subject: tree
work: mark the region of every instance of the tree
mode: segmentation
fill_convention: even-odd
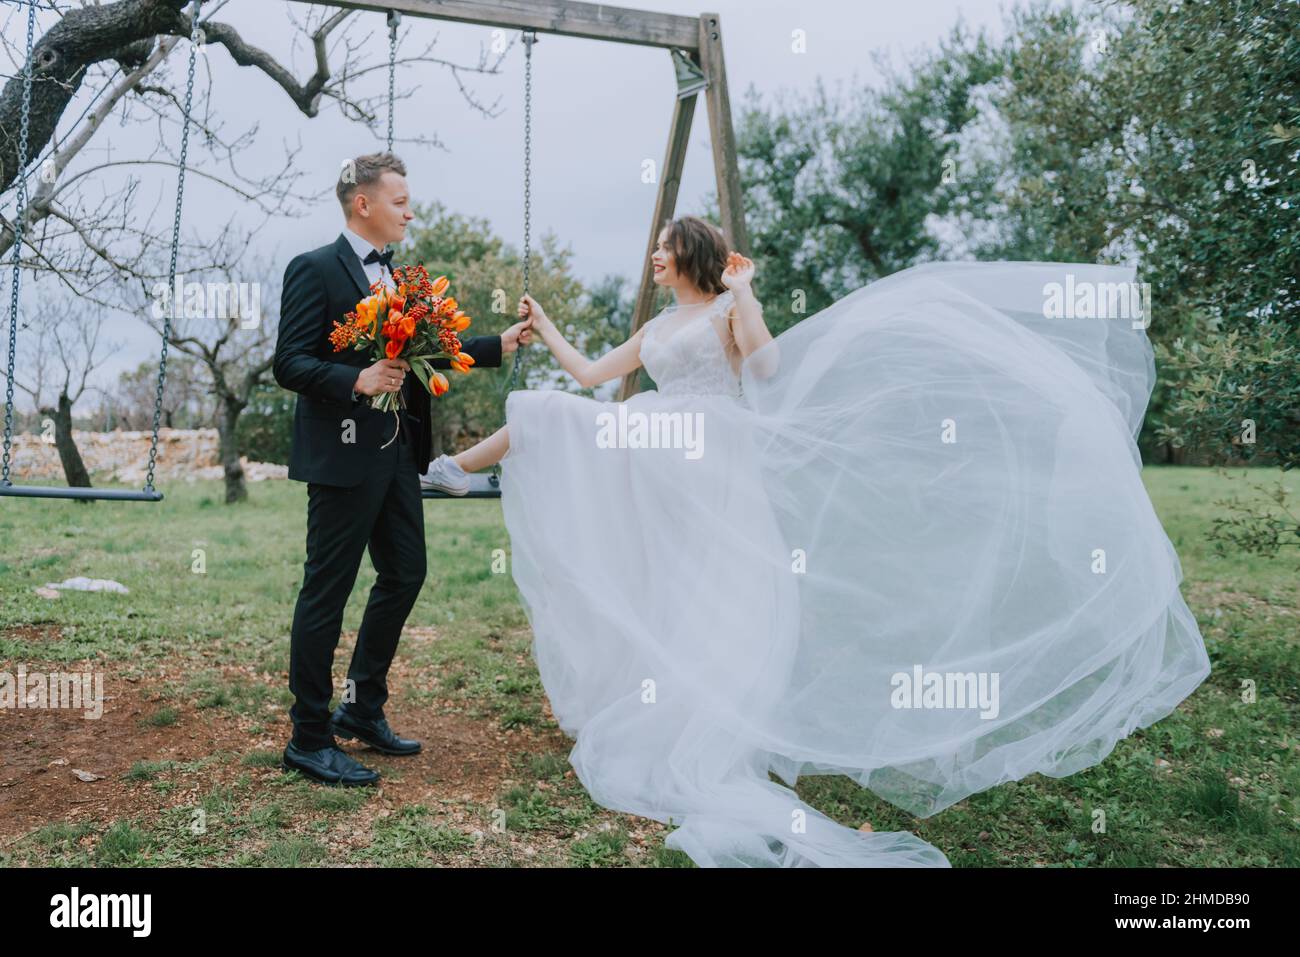
[[[1300,301],[1300,81],[1300,5],[1262,0],[1186,0],[1175,8],[1160,0],[1128,0],[1105,8],[1034,9],[1017,14],[1006,87],[995,100],[1010,127],[1009,184],[1001,191],[1003,234],[981,251],[992,258],[1082,260],[1138,259],[1142,280],[1151,282],[1157,311],[1149,331],[1158,348],[1162,378],[1148,421],[1146,446],[1158,435],[1172,449],[1187,444],[1215,461],[1259,458],[1292,468],[1300,459],[1300,344],[1297,323]]]
[[[166,227],[136,208],[143,169],[177,167],[184,73],[168,72],[193,31],[188,0],[118,0],[57,11],[54,17],[43,16],[33,51],[28,169],[18,169],[18,136],[24,74],[27,6],[7,5],[1,41],[13,66],[0,94],[0,192],[14,192],[20,173],[29,182],[20,259],[23,270],[50,275],[82,303],[132,310],[154,300],[153,286],[169,274],[170,207],[165,208]],[[203,5],[199,52],[224,51],[237,67],[259,71],[309,119],[330,106],[377,138],[386,119],[387,85],[377,81],[388,71],[382,55],[367,63],[364,39],[351,35],[350,25],[376,22],[353,17],[355,10],[312,10],[301,23],[292,14],[294,43],[308,46],[313,72],[300,81],[291,67],[243,38],[233,27],[216,19],[226,0]],[[211,70],[199,69],[195,76],[192,152],[205,151],[212,163],[188,160],[188,176],[217,184],[233,196],[239,209],[252,208],[266,219],[296,215],[317,198],[296,191],[302,175],[293,150],[286,151],[282,166],[255,177],[245,177],[235,159],[256,132],[256,125],[228,137],[203,85]],[[202,360],[214,380],[229,502],[245,496],[238,459],[236,418],[261,380],[256,360],[243,367],[225,349],[234,344],[229,329],[204,334],[176,334],[168,345]],[[233,278],[259,227],[239,228],[235,214],[212,235],[181,234],[177,273]],[[481,48],[477,61],[457,62],[435,55],[436,40],[397,58],[398,66],[433,65],[450,74],[466,104],[487,116],[496,116],[495,107],[479,102],[465,76],[496,73],[513,44],[489,57]],[[11,215],[0,215],[0,257],[13,248],[17,227]],[[436,137],[417,135],[399,141],[441,146]],[[128,127],[128,134],[113,144],[106,130]],[[417,87],[395,90],[396,99],[409,98]]]
[[[756,271],[756,294],[769,307],[767,320],[775,334],[862,285],[938,254],[943,237],[931,227],[936,220],[980,213],[991,194],[996,169],[988,162],[959,156],[960,132],[978,117],[977,91],[1000,74],[1001,57],[982,37],[970,38],[959,26],[937,53],[919,57],[906,73],[895,73],[877,56],[888,77],[882,91],[861,88],[833,95],[819,83],[811,97],[778,96],[770,105],[750,89],[738,122],[737,153]]]
[[[119,349],[120,345],[100,342],[104,319],[102,310],[92,311],[74,307],[67,301],[48,306],[42,313],[46,320],[37,324],[35,342],[23,339],[26,360],[14,376],[14,389],[28,394],[39,414],[46,417],[53,427],[53,438],[68,487],[90,488],[92,483],[73,436],[73,408],[92,387],[87,384],[91,373]],[[4,370],[0,369],[0,380],[6,376]]]
[[[182,354],[171,353],[168,358],[160,425],[169,428],[195,428],[211,424],[215,420],[214,403],[198,362]],[[104,429],[142,430],[151,428],[155,405],[158,373],[158,359],[144,360],[133,369],[120,374],[115,388],[103,396]]]
[[[147,286],[158,274],[141,274],[169,236],[156,236],[123,220],[119,210],[136,195],[134,179],[113,195],[92,200],[83,198],[83,188],[115,169],[176,164],[177,158],[154,136],[136,139],[157,145],[150,153],[98,162],[70,172],[74,163],[115,112],[126,126],[149,122],[177,129],[180,99],[175,80],[159,77],[159,68],[192,32],[189,0],[121,0],[65,10],[34,44],[28,162],[40,171],[24,218],[32,252],[27,268],[49,270],[66,280],[102,278],[103,269]],[[295,40],[310,44],[315,72],[302,82],[271,54],[246,41],[234,28],[213,18],[226,3],[208,3],[201,29],[201,50],[223,48],[236,65],[263,72],[307,117],[315,117],[329,104],[377,137],[385,117],[386,88],[367,90],[363,78],[387,66],[363,61],[360,45],[346,30],[352,10],[312,11],[305,23],[295,25]],[[210,110],[196,109],[191,117],[199,135],[197,144],[210,150],[226,168],[225,176],[197,168],[193,172],[223,185],[243,201],[256,205],[268,216],[289,214],[312,198],[293,192],[301,173],[288,153],[283,167],[251,180],[243,176],[233,162],[256,128],[228,140]],[[11,6],[3,43],[15,67],[0,94],[0,191],[10,190],[17,174],[18,133],[23,84],[25,9]],[[434,64],[452,73],[463,98],[471,107],[492,117],[494,109],[480,103],[461,76],[495,73],[509,48],[492,58],[481,52],[477,63],[457,63],[433,55],[436,40],[415,53],[398,58],[399,65]],[[81,89],[94,88],[86,112],[56,141],[55,131]],[[0,218],[0,256],[13,246],[14,223]],[[53,217],[63,229],[43,235],[32,228]],[[440,145],[435,137],[415,136],[401,141]],[[202,251],[207,242],[190,247],[203,263]],[[83,297],[95,287],[88,281],[78,290]],[[208,99],[201,88],[195,90],[196,104]],[[400,99],[413,95],[407,88],[394,94]]]
[[[1175,7],[1159,0],[1128,0],[1105,7],[1055,10],[1042,6],[1017,14],[1007,87],[997,102],[1011,130],[1002,236],[982,252],[993,257],[1096,260],[1127,258],[1140,262],[1140,279],[1151,284],[1155,308],[1150,329],[1160,374],[1141,439],[1144,452],[1180,462],[1189,451],[1202,461],[1274,463],[1290,470],[1300,459],[1300,164],[1300,5],[1263,0],[1186,0]],[[1276,491],[1217,503],[1226,510],[1211,534],[1217,545],[1269,554],[1300,541],[1300,529],[1281,482]]]
[[[254,461],[287,465],[290,459],[293,423],[297,397],[272,381],[256,387],[249,399],[247,407],[239,419],[237,440],[239,449]]]
[[[424,263],[431,276],[447,275],[451,282],[451,293],[474,321],[466,336],[498,333],[517,321],[517,304],[522,291],[522,254],[493,233],[485,219],[453,213],[438,201],[418,209],[418,218],[408,231],[408,243],[397,254],[395,262]],[[533,252],[530,268],[530,292],[578,349],[593,357],[626,339],[630,312],[620,328],[606,284],[599,298],[593,297],[570,271],[571,251],[561,248],[553,235],[543,236],[540,250]],[[451,391],[433,401],[433,454],[463,446],[497,429],[504,421],[504,392],[514,358],[506,355],[502,370],[475,369],[465,376],[450,372]],[[573,380],[562,371],[544,345],[524,346],[523,373],[515,388],[574,388]]]
[[[174,306],[169,342],[172,347],[201,364],[216,404],[215,412],[227,505],[248,498],[239,451],[239,417],[257,390],[271,381],[277,323],[262,314],[263,303],[279,302],[274,283],[255,281],[239,284],[189,282],[182,301],[163,285],[157,290],[161,295],[141,311],[161,337],[165,312]]]

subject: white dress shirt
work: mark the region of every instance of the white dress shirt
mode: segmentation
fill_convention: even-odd
[[[344,236],[352,247],[361,263],[367,279],[367,284],[370,285],[382,278],[386,285],[393,286],[391,271],[380,262],[364,263],[365,258],[373,251],[377,253],[384,251],[375,248],[372,243],[346,227],[342,230]]]
[[[342,234],[347,240],[361,262],[361,266],[366,276],[368,286],[382,279],[390,287],[394,285],[391,272],[382,262],[365,263],[364,261],[371,251],[379,252],[370,241],[365,239],[347,227],[343,228]],[[361,398],[359,393],[353,390],[352,397],[354,402]]]

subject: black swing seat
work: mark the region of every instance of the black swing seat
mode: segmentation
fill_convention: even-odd
[[[91,487],[31,486],[24,486],[0,483],[0,497],[52,498],[80,500],[105,500],[159,502],[163,500],[163,493],[155,489],[147,488],[140,490],[97,488]]]
[[[465,496],[454,496],[439,490],[422,488],[422,498],[429,499],[488,498],[500,498],[501,494],[500,485],[496,476],[489,473],[472,473],[469,475],[470,487]]]

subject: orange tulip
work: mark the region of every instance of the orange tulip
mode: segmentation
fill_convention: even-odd
[[[399,322],[399,329],[403,338],[409,339],[414,335],[415,327],[415,319],[409,316],[401,315]]]
[[[463,373],[468,373],[475,360],[470,354],[462,352],[455,356],[450,362],[451,368]]]
[[[436,371],[432,371],[429,379],[434,397],[440,396],[449,390],[449,383],[445,376],[440,372]]]
[[[390,339],[386,345],[386,356],[390,359],[395,359],[400,353],[405,344],[402,340]]]
[[[450,285],[448,278],[444,275],[433,281],[431,295],[434,296],[440,296]]]
[[[370,297],[358,303],[356,311],[358,317],[356,323],[359,327],[373,329],[377,318],[378,302],[377,297]]]
[[[458,312],[452,319],[447,322],[447,327],[456,333],[467,329],[471,323],[471,319],[462,312]]]

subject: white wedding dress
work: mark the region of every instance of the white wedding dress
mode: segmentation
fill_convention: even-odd
[[[1168,715],[1210,672],[1203,640],[1179,590],[1181,567],[1140,480],[1135,438],[1155,379],[1152,352],[1141,321],[1045,317],[1045,289],[1132,282],[1131,268],[1050,263],[939,263],[911,268],[858,290],[794,326],[741,361],[726,325],[729,291],[704,307],[665,310],[646,327],[640,358],[658,387],[615,404],[557,391],[513,391],[506,402],[511,448],[502,462],[503,511],[512,546],[512,572],[534,633],[534,655],[557,722],[576,742],[569,757],[579,779],[600,805],[674,825],[666,841],[702,866],[948,866],[942,852],[908,832],[876,833],[837,823],[801,801],[790,787],[801,774],[842,773],[916,816],[929,816],[974,793],[1037,772],[1060,778],[1102,761],[1121,738]]]

